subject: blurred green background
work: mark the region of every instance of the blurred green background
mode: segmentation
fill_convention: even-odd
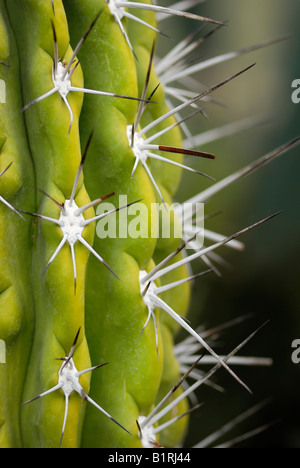
[[[292,341],[300,336],[299,262],[300,256],[299,236],[300,230],[299,203],[300,145],[248,177],[227,188],[205,205],[206,214],[222,210],[220,215],[207,221],[206,228],[228,235],[279,210],[285,210],[281,215],[241,238],[247,247],[242,253],[224,247],[217,252],[232,265],[229,269],[222,268],[222,278],[210,275],[197,281],[194,287],[193,301],[189,318],[194,326],[200,323],[210,327],[250,313],[252,318],[222,335],[219,352],[227,353],[265,321],[270,321],[245,348],[241,354],[271,357],[274,361],[272,368],[234,368],[252,389],[253,395],[249,394],[221,370],[214,379],[226,388],[226,393],[220,393],[208,388],[202,388],[198,395],[200,401],[206,403],[192,416],[190,433],[186,442],[187,446],[193,445],[256,403],[271,395],[271,403],[222,440],[226,440],[267,423],[276,422],[267,431],[239,445],[239,447],[253,447],[300,448],[300,365],[291,363]],[[219,180],[300,134],[300,104],[294,104],[291,99],[293,79],[300,78],[300,0],[208,0],[191,11],[222,21],[228,21],[228,26],[222,28],[200,47],[193,56],[201,60],[284,34],[291,34],[290,38],[280,43],[235,59],[195,75],[205,85],[210,86],[255,62],[254,68],[216,92],[213,96],[225,103],[223,107],[210,104],[206,109],[208,120],[198,116],[193,120],[194,134],[249,116],[256,116],[266,120],[265,124],[201,147],[205,151],[215,152],[216,161],[200,161],[192,165]],[[185,172],[177,197],[177,201],[184,201],[212,183]],[[160,24],[161,30],[175,39],[182,38],[196,26],[191,20],[170,18]],[[161,38],[158,45],[159,56],[170,47],[167,38]],[[193,265],[194,272],[203,269],[202,264]],[[206,26],[203,35],[211,27]]]

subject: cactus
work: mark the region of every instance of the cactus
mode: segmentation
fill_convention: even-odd
[[[196,39],[193,33],[159,62],[155,55],[159,32],[156,14],[173,14],[183,21],[187,19],[222,27],[223,22],[172,8],[162,7],[145,0],[141,3],[111,0],[0,0],[0,77],[6,84],[6,101],[0,108],[1,153],[0,158],[0,278],[1,290],[0,339],[6,343],[7,361],[0,368],[0,448],[176,447],[182,444],[188,428],[188,414],[199,407],[192,402],[191,394],[222,367],[244,387],[248,388],[232,369],[230,362],[252,335],[226,356],[219,356],[203,334],[186,320],[194,281],[203,274],[217,272],[213,252],[224,244],[240,250],[244,246],[236,238],[271,219],[272,215],[228,237],[205,229],[205,238],[213,240],[215,244],[202,247],[193,213],[184,211],[184,226],[182,230],[181,206],[173,207],[183,169],[193,173],[190,177],[211,177],[183,162],[184,155],[205,159],[216,165],[215,155],[200,150],[197,136],[191,134],[187,122],[203,110],[200,104],[216,90],[249,71],[252,65],[197,93],[185,88],[176,91],[171,82],[193,73],[191,69],[180,75],[181,61],[206,38]],[[299,143],[297,138],[196,195],[189,204],[203,203],[240,178],[251,173]],[[216,63],[279,41],[275,39],[217,58]],[[209,269],[194,275],[190,266],[195,259],[202,259]],[[212,367],[205,375],[197,373],[198,366],[205,357]],[[176,343],[177,334],[182,328],[187,336],[182,343]],[[253,124],[248,120],[232,128],[236,131]],[[169,223],[170,235],[163,236],[164,223]],[[110,224],[116,228],[116,236],[109,235]],[[196,382],[188,386],[187,381],[192,376]],[[231,133],[232,129],[221,129],[219,133]]]

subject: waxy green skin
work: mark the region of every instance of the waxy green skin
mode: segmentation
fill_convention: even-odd
[[[147,311],[140,294],[138,278],[139,271],[149,265],[154,249],[161,240],[151,239],[106,239],[102,241],[96,238],[94,243],[105,254],[105,258],[122,280],[118,282],[107,272],[101,273],[96,262],[91,257],[88,268],[86,308],[87,332],[92,361],[109,361],[109,365],[100,373],[94,373],[91,384],[91,396],[102,403],[134,435],[130,437],[105,418],[100,418],[92,407],[87,409],[83,433],[83,447],[131,447],[140,446],[135,422],[140,415],[147,414],[154,405],[162,378],[162,368],[164,360],[170,364],[168,357],[173,350],[164,348],[164,341],[159,332],[159,358],[156,353],[154,328],[152,319],[139,339],[140,333],[147,317]],[[96,102],[86,95],[80,119],[81,135],[87,136],[92,129],[94,136],[85,167],[85,182],[90,194],[95,197],[101,187],[105,187],[104,192],[113,190],[118,194],[128,194],[128,202],[141,199],[148,207],[157,200],[153,187],[143,168],[139,165],[132,181],[130,177],[134,162],[134,158],[126,137],[126,125],[134,123],[136,108],[133,102],[98,98]],[[146,72],[149,63],[150,53],[155,34],[148,34],[143,27],[143,39],[147,38],[147,48],[138,64],[131,53],[117,25],[103,2],[95,1],[82,2],[65,0],[64,4],[66,8],[73,45],[79,40],[99,10],[105,7],[85,46],[85,53],[79,54],[87,87],[131,95],[141,96]],[[160,182],[167,203],[171,203],[171,195],[178,185],[180,170],[171,171],[171,183],[169,167],[165,172],[166,184],[163,188],[163,177]],[[163,90],[159,90],[154,99],[157,104],[149,104],[145,121],[166,113]],[[180,314],[186,312],[190,287],[185,286],[177,293],[181,300]],[[181,242],[179,238],[168,242],[162,241],[163,253],[167,255]],[[172,378],[168,380],[169,390],[178,378],[178,364],[173,362]],[[175,429],[177,443],[182,436],[186,425],[181,422]],[[176,130],[171,137],[175,145],[181,142],[180,135]],[[149,91],[159,83],[153,73],[150,83]],[[164,325],[163,312],[157,311],[158,322]],[[184,267],[176,276],[182,278],[186,273]],[[93,55],[93,61],[89,60],[88,49]],[[132,83],[136,83],[138,91],[133,89]],[[137,78],[133,73],[137,68]]]
[[[69,245],[65,245],[42,278],[41,273],[63,236],[58,225],[26,217],[22,234],[26,238],[21,243],[20,269],[28,278],[18,285],[19,277],[12,280],[20,295],[26,289],[28,311],[24,311],[24,337],[26,352],[20,353],[21,345],[14,348],[14,362],[19,360],[23,370],[17,375],[20,384],[10,423],[15,429],[14,435],[4,422],[0,428],[3,445],[50,448],[59,446],[65,406],[64,394],[60,390],[22,407],[19,414],[19,405],[56,385],[61,361],[55,360],[67,355],[80,326],[80,335],[73,358],[78,370],[106,362],[110,364],[93,373],[90,392],[90,374],[83,375],[79,380],[84,390],[132,434],[128,434],[92,406],[87,406],[76,393],[70,396],[68,416],[62,447],[141,447],[136,422],[139,416],[148,414],[163,394],[173,386],[179,375],[178,365],[173,354],[173,340],[177,328],[164,312],[157,310],[159,347],[157,356],[154,327],[152,318],[141,335],[148,313],[140,292],[139,275],[141,270],[150,269],[179,245],[180,239],[133,238],[99,239],[95,234],[95,223],[84,229],[84,237],[119,276],[118,280],[78,242],[75,247],[77,268],[77,287],[74,295],[73,268]],[[13,198],[14,206],[20,205],[24,210],[58,219],[60,214],[59,206],[33,187],[39,187],[60,203],[64,203],[70,196],[82,153],[91,131],[93,136],[75,199],[79,207],[114,190],[116,196],[110,200],[117,204],[118,196],[126,194],[128,203],[142,200],[149,214],[141,214],[142,221],[150,221],[151,205],[159,201],[147,174],[139,164],[132,181],[130,177],[135,159],[127,141],[126,127],[134,123],[138,103],[129,100],[87,95],[84,99],[81,93],[70,93],[68,97],[74,116],[72,128],[69,136],[70,113],[57,92],[18,115],[24,126],[13,140],[18,142],[26,137],[33,169],[24,157],[16,188],[11,190],[11,196],[27,183],[26,200]],[[60,59],[67,61],[73,53],[69,42],[74,47],[87,30],[98,13],[104,10],[79,54],[81,63],[72,77],[72,85],[85,87],[136,97],[140,96],[155,34],[142,28],[142,46],[137,44],[137,53],[142,52],[139,66],[103,0],[55,0],[55,16],[51,0],[2,0],[1,5],[7,12],[17,44],[15,77],[19,66],[19,92],[24,100],[16,103],[18,110],[53,87],[52,78],[54,43],[51,20],[55,28]],[[167,203],[171,204],[181,176],[180,169],[154,162],[151,167]],[[186,314],[190,287],[186,285],[167,295],[167,302],[181,315]],[[174,446],[180,442],[186,426],[186,420],[181,420],[162,436],[163,445]],[[159,89],[155,96],[157,104],[148,106],[142,125],[166,112],[163,90]],[[166,136],[165,143],[180,146],[181,138],[178,129]],[[13,211],[6,216],[14,219],[14,234],[18,235],[22,221]],[[183,267],[166,280],[183,278],[188,274]],[[148,89],[158,85],[154,72]],[[20,329],[16,324],[11,335],[21,336]],[[133,205],[128,217],[129,224],[135,214]],[[85,212],[86,219],[94,215],[94,209]],[[147,21],[154,21],[152,13],[146,12]],[[149,232],[158,230],[158,226],[149,224]],[[185,400],[178,411],[183,412],[187,406]],[[3,389],[5,396],[10,391],[7,384]],[[0,424],[8,417],[1,413]],[[122,219],[122,210],[117,217],[120,223]],[[21,430],[15,421],[20,418]]]
[[[6,348],[6,363],[0,363],[0,444],[1,448],[17,448],[22,446],[22,440],[19,417],[19,412],[31,345],[33,330],[33,314],[32,289],[28,273],[31,268],[31,261],[30,254],[32,231],[30,222],[22,220],[19,216],[0,202],[0,339],[4,341]],[[19,73],[17,52],[12,32],[10,28],[3,0],[0,3],[0,60],[10,66],[0,65],[0,78],[5,84],[5,103],[0,103],[0,136],[1,142],[0,165],[0,171],[4,170],[11,162],[13,164],[0,179],[0,193],[13,207],[31,210],[34,206],[34,195],[28,187],[33,183],[33,170],[30,153],[28,149],[23,118],[19,111],[21,104],[21,92],[19,82]]]
[[[108,365],[101,371],[93,374],[91,385],[91,397],[100,402],[132,435],[130,436],[94,411],[92,407],[87,408],[83,432],[82,447],[141,447],[136,422],[140,414],[149,411],[155,399],[161,376],[162,358],[157,360],[153,322],[149,324],[139,338],[147,317],[147,311],[140,293],[139,280],[139,270],[145,269],[151,258],[157,239],[100,239],[95,237],[95,245],[119,277],[120,282],[107,271],[103,271],[93,259],[89,261],[87,277],[86,312],[87,334],[92,361],[109,361]],[[127,125],[132,124],[136,115],[137,103],[123,99],[99,98],[93,100],[86,95],[80,120],[81,136],[87,135],[93,130],[93,139],[84,169],[85,183],[91,197],[107,192],[116,191],[116,196],[111,200],[118,204],[118,195],[127,194],[128,203],[141,200],[150,211],[150,205],[155,203],[155,196],[147,175],[139,166],[132,182],[130,178],[134,162],[134,156],[128,144],[126,133]],[[73,45],[82,36],[98,12],[105,7],[85,45],[85,51],[80,56],[86,87],[138,97],[135,60],[105,3],[100,1],[71,2],[65,1]],[[93,56],[93,60],[89,60],[89,51]],[[162,355],[162,346],[158,352]]]
[[[174,340],[181,327],[165,312],[160,310],[160,319],[162,331],[162,337],[164,352],[164,363],[160,387],[156,399],[156,404],[164,397],[177,382],[180,375],[179,366],[173,353]],[[139,92],[142,92],[151,50],[153,43],[160,40],[153,31],[133,21],[128,21],[128,32],[131,43],[139,59],[136,65],[139,79]],[[151,160],[151,171],[167,204],[171,206],[182,176],[182,169],[160,161]],[[190,301],[190,286],[188,282],[159,296],[181,316],[186,316]],[[154,261],[158,263],[179,247],[181,240],[177,225],[178,221],[174,214],[173,221],[171,215],[170,231],[177,234],[168,238],[159,237],[153,257]],[[188,417],[181,419],[160,434],[160,443],[166,447],[175,447],[182,443],[187,427]],[[144,127],[170,110],[165,101],[165,94],[161,85],[153,96],[158,105],[149,105],[141,120],[141,126]],[[181,131],[178,125],[157,139],[157,144],[181,147],[182,143]],[[161,278],[161,284],[168,284],[190,276],[186,267],[181,267]],[[155,14],[148,11],[136,10],[134,14],[156,28]],[[166,415],[160,422],[161,423],[187,411],[189,406],[187,400],[183,400],[176,409],[176,413]],[[171,117],[154,128],[151,132],[155,133],[175,123],[175,117]],[[148,88],[150,92],[158,85],[159,81],[153,66]],[[161,155],[182,164],[183,156],[169,153],[161,153]],[[182,259],[182,254],[178,254],[170,264]],[[177,390],[177,396],[181,390]],[[147,136],[151,135],[150,131]]]
[[[83,246],[76,244],[75,248],[77,267],[77,287],[75,296],[74,291],[73,269],[68,242],[63,248],[44,276],[41,278],[42,271],[62,238],[61,229],[56,225],[40,219],[36,225],[32,258],[32,282],[34,291],[35,311],[35,331],[30,363],[28,368],[24,396],[24,401],[28,400],[56,385],[61,362],[54,359],[67,356],[80,326],[81,331],[74,357],[77,369],[84,369],[90,367],[90,359],[84,332],[84,319],[85,271],[89,253]],[[69,99],[74,115],[74,121],[69,137],[68,130],[70,120],[69,113],[58,93],[34,105],[25,112],[25,118],[29,143],[35,170],[35,185],[45,191],[60,203],[70,197],[75,177],[81,158],[81,153],[78,122],[83,96],[79,93],[70,94]],[[41,95],[53,87],[52,74],[54,48],[53,33],[51,24],[52,20],[56,30],[60,58],[69,59],[72,53],[69,43],[68,27],[62,3],[55,1],[55,17],[53,13],[51,2],[32,0],[17,0],[13,2],[6,2],[13,30],[16,34],[19,49],[22,87],[24,105]],[[25,447],[58,447],[61,434],[64,411],[64,395],[60,390],[22,408],[22,430]],[[81,424],[84,406],[79,395],[73,393],[70,398],[67,424],[62,445],[64,447],[79,447]],[[58,219],[60,214],[59,207],[38,191],[35,212]],[[90,199],[86,192],[81,178],[75,200],[78,206],[89,203]],[[71,81],[75,86],[83,84],[81,70],[78,66]],[[95,226],[91,226],[85,229],[83,236],[92,245]],[[80,380],[84,390],[88,392],[90,375],[86,374]],[[86,217],[92,217],[95,212],[91,209],[84,213]]]

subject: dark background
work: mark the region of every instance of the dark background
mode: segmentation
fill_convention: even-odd
[[[220,324],[233,318],[251,314],[250,318],[241,324],[225,332],[222,336],[219,353],[227,353],[264,322],[270,320],[240,354],[252,356],[270,356],[274,361],[272,368],[234,368],[254,392],[251,396],[221,369],[214,379],[226,388],[226,394],[202,387],[197,398],[205,404],[192,417],[186,445],[190,447],[259,401],[271,396],[271,402],[261,411],[239,426],[222,440],[226,440],[266,424],[276,422],[268,430],[238,445],[239,447],[286,448],[300,448],[300,366],[292,363],[292,341],[300,337],[300,309],[299,304],[300,259],[299,235],[300,229],[299,206],[300,145],[248,177],[227,188],[205,205],[206,213],[222,210],[222,214],[206,222],[207,228],[229,235],[279,210],[284,210],[281,215],[248,234],[242,239],[247,248],[241,253],[224,247],[217,252],[232,265],[230,269],[222,269],[222,278],[210,275],[197,281],[194,287],[193,301],[189,317],[193,325],[200,323],[208,327]],[[206,110],[209,120],[198,117],[193,120],[194,132],[199,132],[252,115],[266,118],[266,124],[205,146],[202,150],[214,152],[217,157],[213,165],[203,162],[193,165],[219,180],[229,174],[300,134],[300,106],[291,102],[291,82],[300,77],[300,0],[208,0],[192,10],[202,15],[228,22],[228,26],[222,28],[200,47],[194,56],[201,60],[287,33],[292,36],[286,41],[232,60],[201,73],[196,77],[208,87],[255,62],[254,68],[214,94],[226,107],[209,105]],[[177,40],[184,37],[195,25],[190,20],[172,18],[160,24],[161,29]],[[177,195],[177,201],[183,201],[209,185],[186,172]],[[171,46],[163,37],[158,45],[160,55]],[[204,269],[200,263],[192,266],[194,271]]]

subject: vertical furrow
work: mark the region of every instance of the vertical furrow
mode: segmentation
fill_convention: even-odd
[[[32,282],[36,312],[34,339],[30,362],[26,378],[25,399],[29,400],[56,385],[58,381],[58,372],[62,362],[56,358],[63,358],[68,354],[77,332],[81,326],[81,330],[75,354],[78,369],[87,368],[91,365],[84,330],[84,311],[85,271],[89,251],[82,245],[76,242],[75,249],[77,268],[77,281],[75,293],[73,265],[70,247],[67,242],[44,274],[42,274],[49,260],[62,240],[62,229],[56,223],[34,217],[35,235],[32,256]],[[61,208],[51,198],[63,205],[70,198],[75,178],[81,159],[81,154],[78,121],[82,103],[82,95],[78,93],[68,96],[69,103],[73,114],[73,122],[69,135],[70,111],[58,92],[40,102],[34,103],[24,111],[29,143],[36,174],[36,187],[44,192],[37,191],[37,203],[35,213],[58,220],[61,214]],[[55,16],[50,2],[33,0],[18,0],[13,2],[6,2],[11,21],[17,40],[20,57],[22,88],[24,100],[23,107],[53,88],[54,39],[56,34],[59,61],[64,67],[73,54],[69,42],[68,27],[62,3],[55,1]],[[22,407],[22,429],[25,447],[58,447],[62,431],[65,403],[64,393],[60,390]],[[70,397],[67,423],[62,445],[66,447],[78,447],[80,439],[80,424],[83,406],[81,397],[74,393]],[[79,206],[89,203],[90,199],[86,193],[81,174],[74,202]],[[72,86],[82,86],[82,75],[79,65],[72,76]],[[82,234],[90,244],[93,239],[93,226],[87,226]],[[84,390],[88,392],[89,374],[85,374],[81,379]],[[94,214],[94,210],[90,209],[85,213],[88,217]]]
[[[31,221],[23,218],[0,200],[0,338],[1,342],[0,377],[0,447],[5,448],[15,448],[23,446],[20,425],[20,406],[22,401],[24,381],[26,377],[34,327],[34,304],[32,298],[31,271],[31,264],[32,230]],[[19,64],[16,46],[9,22],[4,1],[0,1],[0,60],[5,63],[0,65],[1,94],[0,115],[0,137],[1,141],[0,160],[0,172],[5,171],[0,178],[0,195],[5,200],[15,209],[21,209],[30,210],[34,209],[35,196],[30,186],[34,185],[34,173],[27,141],[23,117],[20,113],[21,103],[21,92],[19,80]]]

